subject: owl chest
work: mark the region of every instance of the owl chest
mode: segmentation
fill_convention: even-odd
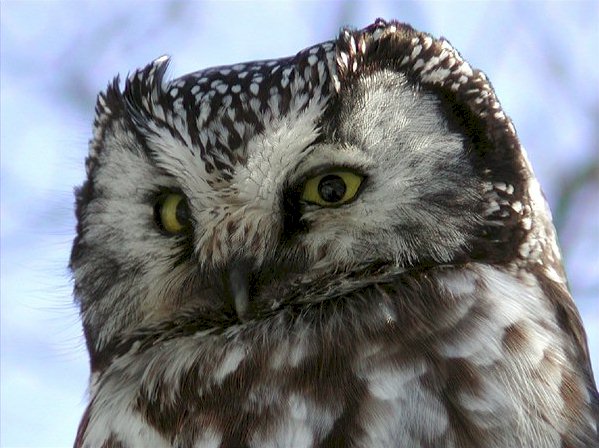
[[[230,344],[224,349],[197,349],[193,352],[174,345],[155,359],[144,361],[144,367],[124,375],[114,375],[106,385],[114,397],[101,409],[103,390],[98,390],[92,435],[104,430],[98,437],[113,437],[129,446],[168,446],[249,446],[330,447],[351,445],[375,447],[476,446],[502,447],[515,446],[559,446],[559,437],[541,426],[535,427],[530,414],[532,408],[516,397],[523,391],[511,390],[492,369],[482,368],[466,357],[446,358],[422,346],[401,346],[389,343],[389,334],[367,341],[362,337],[352,339],[350,333],[343,333],[346,343],[338,344],[327,338],[315,340],[308,334],[282,338],[266,352],[254,353],[244,344]],[[113,386],[122,388],[116,401]],[[537,430],[545,431],[540,439]]]
[[[549,447],[560,446],[562,438],[553,425],[559,417],[560,401],[555,390],[537,388],[534,380],[521,378],[523,384],[510,380],[505,381],[505,376],[525,374],[509,357],[500,362],[481,363],[480,356],[448,358],[424,348],[420,345],[401,347],[389,343],[387,336],[365,342],[347,336],[351,344],[320,346],[305,341],[286,344],[272,351],[266,362],[267,368],[257,368],[259,373],[245,377],[234,373],[224,380],[213,396],[221,398],[222,419],[232,425],[220,426],[217,431],[227,441],[243,440],[250,446],[334,447],[339,446],[390,447],[502,447],[525,446]],[[536,402],[529,399],[546,394]]]

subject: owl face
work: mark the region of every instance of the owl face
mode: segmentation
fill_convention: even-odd
[[[511,169],[523,163],[515,151],[493,149],[494,139],[514,139],[513,128],[503,115],[488,116],[497,103],[484,76],[474,72],[445,42],[437,42],[408,28],[387,27],[378,22],[361,35],[343,33],[338,40],[311,47],[293,57],[204,70],[167,82],[163,78],[169,60],[162,58],[132,75],[120,92],[118,78],[98,99],[94,136],[87,162],[88,180],[78,192],[78,234],[71,257],[89,348],[96,355],[122,335],[176,318],[180,313],[193,312],[232,325],[267,318],[280,309],[319,302],[363,284],[362,273],[381,267],[390,274],[431,266],[512,257],[522,231],[515,199],[524,196],[522,173]],[[415,49],[399,61],[389,48],[409,45]]]

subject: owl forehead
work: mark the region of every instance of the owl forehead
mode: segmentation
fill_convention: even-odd
[[[245,162],[245,150],[250,140],[255,136],[264,133],[272,122],[287,117],[294,119],[303,113],[308,106],[316,102],[322,110],[331,92],[331,73],[334,69],[335,46],[333,42],[326,42],[306,49],[292,57],[273,60],[255,61],[211,68],[195,72],[163,84],[163,78],[169,61],[167,57],[159,58],[143,70],[135,72],[127,81],[123,94],[128,104],[135,106],[130,116],[137,117],[135,124],[145,135],[167,135],[167,139],[173,138],[202,159],[208,174],[216,170],[222,178],[227,176],[237,164]]]
[[[287,116],[293,118],[302,112],[315,98],[320,102],[322,113],[327,108],[330,97],[349,91],[354,80],[384,68],[404,73],[412,84],[434,87],[441,95],[452,95],[486,125],[485,130],[496,143],[495,147],[513,152],[520,148],[511,122],[503,113],[490,84],[482,72],[472,69],[444,39],[439,40],[397,22],[378,21],[360,31],[342,30],[337,39],[312,46],[291,57],[242,63],[205,69],[164,83],[164,77],[169,61],[167,57],[160,58],[129,76],[122,94],[117,81],[98,97],[96,120],[96,134],[102,134],[103,126],[119,108],[142,136],[153,135],[167,135],[167,139],[173,138],[203,159],[207,172],[227,170],[244,159],[243,149],[252,137],[262,133],[270,122]],[[505,153],[496,158],[505,159]],[[92,145],[91,157],[96,146]]]
[[[189,74],[174,80],[167,85],[166,93],[174,99],[175,107],[189,106],[193,109],[198,119],[207,124],[232,115],[239,114],[238,119],[255,132],[259,132],[268,118],[287,114],[292,106],[293,95],[305,95],[309,100],[317,94],[329,95],[330,72],[334,70],[334,42],[325,42],[299,52],[296,56],[278,59],[249,62],[210,68]]]

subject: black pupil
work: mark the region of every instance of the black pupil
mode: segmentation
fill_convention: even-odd
[[[320,181],[318,187],[318,191],[320,196],[323,200],[327,202],[334,203],[340,201],[344,196],[346,192],[346,184],[340,176],[336,175],[325,175]]]
[[[189,211],[187,203],[184,198],[182,200],[178,202],[176,209],[176,218],[178,222],[182,225],[184,225],[188,222],[189,218]]]

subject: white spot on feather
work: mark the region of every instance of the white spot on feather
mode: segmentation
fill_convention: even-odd
[[[547,266],[545,269],[545,272],[548,278],[553,281],[561,284],[565,283],[565,279],[551,266]]]
[[[455,297],[474,294],[476,288],[475,275],[470,271],[464,270],[459,272],[451,271],[444,275],[444,273],[439,273],[436,278],[440,286]]]
[[[413,60],[419,55],[422,49],[422,46],[420,45],[416,45],[413,49],[411,54],[410,57]]]
[[[219,367],[214,371],[213,377],[216,383],[221,383],[225,377],[236,370],[245,357],[245,350],[241,347],[237,346],[229,349]]]
[[[210,427],[206,428],[202,428],[199,437],[195,441],[193,447],[196,448],[217,448],[221,445],[222,439],[222,434],[218,432],[214,429]]]
[[[401,385],[401,392],[394,397],[372,397],[361,407],[360,420],[363,431],[363,437],[357,445],[362,446],[421,446],[422,438],[425,433],[427,438],[438,437],[446,433],[449,421],[445,407],[435,395],[417,382],[412,382]],[[451,440],[446,440],[444,446],[452,446]],[[405,372],[399,369],[396,376],[400,376]]]
[[[522,211],[523,207],[521,202],[519,201],[515,201],[515,202],[511,204],[511,208],[517,213],[519,213]]]
[[[425,363],[421,361],[396,368],[386,368],[379,366],[364,377],[368,383],[368,388],[372,396],[380,400],[393,400],[401,397],[405,397],[413,386],[415,381],[419,379],[427,370]]]
[[[97,447],[104,446],[109,437],[114,436],[123,446],[140,447],[144,447],[167,448],[172,446],[162,435],[146,422],[139,413],[133,411],[128,407],[123,406],[122,402],[115,406],[115,396],[112,401],[113,406],[98,406],[92,414],[81,446],[90,447]]]

